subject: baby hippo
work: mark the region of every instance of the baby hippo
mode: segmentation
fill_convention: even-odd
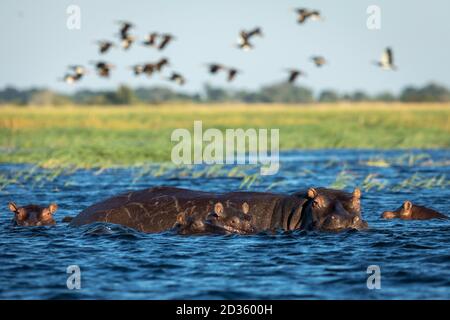
[[[242,204],[242,211],[232,207],[224,207],[222,203],[219,202],[214,205],[214,211],[206,215],[195,212],[195,208],[192,209],[190,214],[186,211],[179,213],[173,230],[180,234],[227,234],[231,233],[242,234],[248,234],[257,233],[251,222],[252,218],[249,213],[249,207],[247,203]]]
[[[241,210],[231,207],[224,208],[221,202],[217,202],[214,208],[214,212],[210,213],[206,218],[205,224],[215,233],[225,233],[246,234],[250,234],[257,233],[257,231],[252,224],[252,217],[249,213],[249,206],[245,201],[242,205]]]
[[[419,220],[436,219],[434,218],[441,219],[448,219],[447,216],[436,211],[425,207],[412,204],[413,203],[409,201],[405,201],[402,206],[394,211],[387,211],[382,214],[382,218],[388,219],[392,219],[397,218],[405,220]]]
[[[56,204],[51,204],[47,207],[43,207],[36,205],[29,205],[22,207],[20,207],[13,202],[9,202],[9,208],[14,214],[13,221],[16,225],[23,226],[45,226],[57,224],[53,218],[54,213],[56,212],[58,208]]]

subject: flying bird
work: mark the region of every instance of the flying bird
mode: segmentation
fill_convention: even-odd
[[[145,68],[141,65],[134,65],[130,67],[133,71],[134,75],[137,76],[143,73],[144,69]]]
[[[85,73],[86,75],[87,71],[83,66],[79,65],[72,65],[68,67],[70,68],[69,69],[73,70],[77,76],[82,77]]]
[[[311,10],[303,8],[295,9],[295,12],[296,10],[298,16],[297,18],[297,22],[301,24],[305,23],[308,19],[310,19],[314,21],[321,20],[322,20],[322,18],[319,11],[315,10]]]
[[[127,34],[126,36],[121,39],[121,44],[123,49],[128,50],[131,46],[135,40],[136,38],[134,36]]]
[[[126,21],[119,21],[120,25],[121,25],[120,28],[119,32],[122,39],[127,37],[128,35],[129,30],[135,26],[131,23]]]
[[[67,83],[68,84],[72,84],[76,82],[77,81],[76,76],[77,75],[71,74],[65,74],[65,75],[62,80],[63,81]]]
[[[142,72],[146,74],[148,77],[152,76],[155,71],[156,68],[154,64],[152,63],[147,63],[142,66]]]
[[[97,43],[99,47],[99,53],[101,54],[105,54],[111,48],[115,46],[112,42],[108,41],[103,41],[97,41]]]
[[[155,66],[155,68],[158,72],[162,71],[162,68],[169,65],[169,60],[166,58],[162,58],[157,62],[156,62],[154,66]]]
[[[160,37],[162,37],[162,39],[158,47],[159,50],[163,50],[171,41],[175,39],[175,37],[173,35],[169,34],[164,34]]]
[[[224,70],[226,68],[222,65],[217,63],[211,63],[207,65],[209,72],[209,73],[214,74],[218,73],[220,70]]]
[[[62,80],[67,83],[70,84],[72,84],[79,81],[87,72],[87,71],[83,66],[79,65],[74,65],[67,67],[74,72],[72,73],[66,73]]]
[[[246,51],[252,50],[254,47],[249,41],[247,38],[241,37],[238,40],[237,46],[238,48],[243,50]]]
[[[115,66],[111,64],[103,61],[99,61],[97,62],[92,62],[94,65],[97,71],[97,73],[100,77],[104,77],[106,78],[110,76],[110,70]]]
[[[230,82],[233,81],[237,74],[241,72],[240,71],[234,68],[229,68],[228,71],[228,76],[227,80]]]
[[[393,52],[391,48],[387,47],[384,52],[383,52],[379,61],[375,61],[374,64],[380,67],[384,70],[397,70],[397,68],[394,64]]]
[[[311,58],[311,59],[317,67],[320,67],[327,63],[326,59],[324,57],[320,56],[314,56],[312,57]]]
[[[182,75],[175,72],[173,72],[171,76],[168,79],[168,80],[173,81],[180,85],[184,85],[186,81],[184,77]]]
[[[156,44],[156,40],[158,36],[158,33],[154,32],[149,34],[143,39],[145,40],[141,43],[145,46],[155,46]]]
[[[288,83],[289,83],[293,84],[299,76],[307,76],[305,75],[307,74],[302,71],[297,69],[291,69],[287,71],[289,72]]]
[[[262,37],[263,36],[261,27],[257,27],[249,31],[241,30],[238,37],[237,44],[238,48],[242,49],[247,51],[253,48],[253,46],[250,41],[251,37],[258,36]]]

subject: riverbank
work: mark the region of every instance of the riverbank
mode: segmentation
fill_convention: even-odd
[[[450,148],[450,104],[390,104],[364,103],[359,104],[269,105],[209,105],[172,104],[153,106],[114,107],[95,106],[85,107],[26,107],[8,106],[0,107],[0,162],[36,163],[46,167],[70,165],[80,167],[107,167],[117,165],[137,165],[141,163],[170,161],[170,153],[175,143],[170,140],[172,130],[179,128],[185,128],[192,132],[194,120],[202,120],[204,129],[217,128],[221,130],[241,128],[272,128],[280,130],[280,149],[359,148]]]

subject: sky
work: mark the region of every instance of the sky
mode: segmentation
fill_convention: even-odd
[[[45,87],[65,92],[81,89],[112,89],[123,83],[132,87],[162,85],[178,88],[176,84],[168,82],[165,78],[173,70],[183,74],[187,80],[183,90],[189,92],[200,90],[205,83],[231,89],[253,89],[287,79],[285,69],[296,68],[306,71],[307,77],[297,82],[318,91],[331,88],[341,91],[364,90],[372,93],[388,90],[395,93],[408,84],[419,86],[434,81],[450,87],[450,23],[448,19],[450,0],[369,0],[271,0],[69,0],[0,0],[0,35],[2,42],[0,53],[0,88],[10,85],[20,88]],[[131,32],[140,38],[152,31],[172,33],[177,39],[163,51],[136,45],[126,52],[119,48],[100,57],[94,41],[102,39],[117,40],[118,20],[129,20],[137,25]],[[93,71],[77,85],[70,86],[61,81],[69,64],[89,65],[89,60],[107,60],[117,66],[110,79],[98,78]],[[134,64],[155,61],[164,56],[170,59],[171,65],[164,75],[135,78],[128,67]],[[240,29],[250,29],[256,26],[262,27],[264,37],[253,41],[256,49],[245,53],[234,46]],[[216,62],[239,68],[242,72],[232,84],[226,81],[224,75],[212,76],[208,74],[205,63]],[[394,72],[380,70],[372,64],[387,46],[393,47],[398,71]],[[320,10],[325,21],[310,21],[303,25],[296,24],[296,15],[292,9],[302,7]],[[366,25],[368,17],[366,10],[372,4],[381,8],[381,30],[369,30]],[[81,11],[81,29],[69,30],[66,24],[69,15],[66,11],[69,5],[78,5]],[[323,55],[330,63],[318,70],[309,59],[314,55]]]

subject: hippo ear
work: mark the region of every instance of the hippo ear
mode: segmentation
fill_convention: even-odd
[[[403,207],[406,211],[410,211],[412,207],[412,203],[410,201],[406,201],[403,203]]]
[[[353,198],[358,199],[362,198],[361,197],[361,190],[359,188],[355,188],[352,194]]]
[[[248,214],[249,212],[249,206],[247,202],[244,202],[242,206],[242,210],[244,214]]]
[[[311,199],[313,199],[318,195],[317,191],[313,188],[309,188],[311,189],[308,189],[307,193],[307,197]]]
[[[48,207],[50,214],[54,215],[53,214],[57,211],[58,207],[57,204],[53,203]]]
[[[9,202],[8,206],[10,210],[10,211],[15,212],[17,212],[18,208],[18,206],[13,202]]]
[[[222,203],[219,202],[215,204],[214,211],[217,215],[219,215],[223,214],[224,210],[224,208],[222,204]]]

